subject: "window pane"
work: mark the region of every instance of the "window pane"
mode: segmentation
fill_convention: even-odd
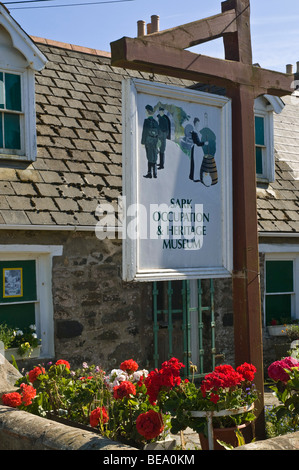
[[[3,137],[2,122],[2,113],[0,113],[0,148],[3,148]]]
[[[256,173],[260,175],[264,174],[263,173],[263,157],[262,159],[263,149],[260,147],[256,147]]]
[[[293,261],[266,261],[266,293],[287,292],[293,292],[294,289],[293,284]]]
[[[5,148],[8,149],[21,149],[20,130],[20,115],[6,113],[4,116],[4,134]]]
[[[37,300],[36,275],[36,264],[35,260],[21,260],[17,261],[0,261],[0,303],[20,302],[27,301],[33,301]],[[9,286],[9,280],[13,281],[14,275],[19,273],[21,269],[22,271],[21,281],[17,280],[18,283],[22,282],[22,286],[15,285]],[[13,297],[14,289],[16,294],[22,293],[23,296]],[[9,292],[11,290],[12,297],[9,297]],[[0,312],[2,308],[0,305]]]
[[[6,105],[6,109],[10,110],[21,111],[21,87],[20,76],[18,75],[10,74],[6,73],[8,74],[5,74],[5,87]]]
[[[4,323],[13,328],[23,329],[31,325],[36,323],[35,318],[35,303],[28,303],[30,304],[10,305],[4,305],[6,306],[1,305],[0,310],[0,323]]]
[[[4,73],[0,72],[0,108],[3,109],[4,107],[4,89],[3,74]]]
[[[266,324],[270,324],[273,319],[277,320],[280,325],[282,322],[286,322],[291,319],[291,294],[288,295],[284,294],[282,295],[272,295],[266,296]]]
[[[257,145],[265,145],[264,132],[264,118],[262,117],[257,117],[256,115],[255,120],[255,141]]]

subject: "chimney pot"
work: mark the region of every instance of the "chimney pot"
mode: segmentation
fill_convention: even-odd
[[[292,74],[293,72],[293,65],[291,64],[287,64],[286,67],[286,73],[288,74]]]
[[[145,34],[145,21],[141,20],[137,22],[137,31],[138,37],[145,36],[146,32]]]
[[[299,73],[299,60],[296,65],[297,65],[297,73]]]
[[[147,26],[147,34],[151,34],[152,30],[152,26],[151,23],[148,23]]]
[[[159,16],[157,15],[152,15],[151,18],[151,23],[152,27],[151,31],[152,33],[159,32]]]

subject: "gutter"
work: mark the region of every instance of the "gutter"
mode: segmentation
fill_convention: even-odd
[[[259,238],[294,238],[299,237],[299,233],[297,232],[264,232],[258,234]]]
[[[47,231],[69,231],[78,232],[83,231],[96,232],[96,225],[92,226],[80,226],[76,225],[72,226],[68,225],[67,226],[61,225],[28,225],[14,224],[16,225],[9,224],[5,225],[0,223],[0,230],[23,230],[28,231],[26,230]],[[121,227],[105,227],[105,232],[113,232],[113,233],[121,231]]]

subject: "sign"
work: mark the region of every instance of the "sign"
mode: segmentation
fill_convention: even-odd
[[[8,298],[23,297],[23,272],[22,268],[11,268],[5,269],[4,267],[3,272],[3,298]]]
[[[123,243],[123,280],[145,281],[221,277],[230,277],[232,269],[232,167],[231,142],[231,102],[227,97],[139,80],[124,80],[123,85],[123,223],[122,231]]]

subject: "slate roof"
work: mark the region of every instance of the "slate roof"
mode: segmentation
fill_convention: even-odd
[[[38,38],[32,38],[49,61],[44,70],[36,74],[36,103],[38,156],[36,161],[23,170],[10,167],[0,168],[0,226],[42,226],[94,227],[98,220],[94,213],[99,202],[107,201],[114,203],[121,193],[122,183],[121,82],[123,77],[150,78],[144,73],[111,67],[109,54],[104,52]],[[277,180],[267,188],[258,188],[259,230],[265,232],[298,232],[299,180],[299,123],[295,123],[299,108],[290,102],[281,114],[275,117],[275,139]],[[191,86],[193,82],[155,75],[155,80],[179,86]]]
[[[283,111],[279,114],[274,114],[274,138],[275,160],[276,169],[275,174],[275,182],[266,187],[257,187],[257,203],[258,211],[259,231],[265,233],[275,233],[279,232],[294,233],[299,233],[299,96],[297,93],[291,96],[283,97],[283,101],[285,105]]]

